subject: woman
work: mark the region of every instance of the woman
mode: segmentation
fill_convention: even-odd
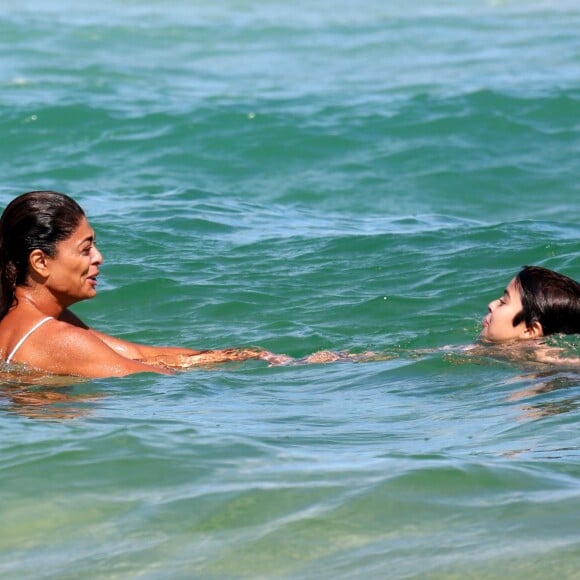
[[[8,363],[15,362],[49,373],[93,378],[126,375],[139,372],[170,373],[172,368],[185,368],[198,364],[259,359],[275,362],[283,362],[264,349],[250,348],[203,351],[174,347],[160,347],[140,345],[109,336],[89,328],[68,309],[74,303],[95,297],[97,290],[97,280],[102,257],[95,244],[95,235],[81,207],[71,197],[52,191],[33,191],[19,196],[7,206],[0,219],[0,358]]]

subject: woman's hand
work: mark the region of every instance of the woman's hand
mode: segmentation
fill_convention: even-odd
[[[263,360],[267,362],[271,365],[282,365],[294,359],[285,355],[277,355],[259,347],[249,347],[247,348],[232,348],[202,351],[193,354],[189,353],[176,353],[171,355],[165,354],[147,358],[145,362],[175,369],[186,369],[197,366],[218,364],[228,362],[239,362],[252,359]]]

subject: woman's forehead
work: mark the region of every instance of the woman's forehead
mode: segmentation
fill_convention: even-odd
[[[68,239],[73,242],[79,242],[89,237],[94,237],[94,232],[87,219],[85,216],[82,216],[77,226]]]

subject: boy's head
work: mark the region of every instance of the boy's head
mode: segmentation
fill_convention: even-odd
[[[483,322],[482,339],[490,341],[523,340],[537,338],[556,333],[571,334],[580,333],[580,284],[561,274],[538,266],[525,266],[509,284],[502,297],[490,303],[488,307],[489,312]]]

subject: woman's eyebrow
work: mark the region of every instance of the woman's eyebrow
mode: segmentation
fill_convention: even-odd
[[[79,242],[79,246],[80,246],[88,242],[92,243],[90,244],[94,243],[95,239],[95,237],[94,233],[90,235],[89,235],[84,238]]]

